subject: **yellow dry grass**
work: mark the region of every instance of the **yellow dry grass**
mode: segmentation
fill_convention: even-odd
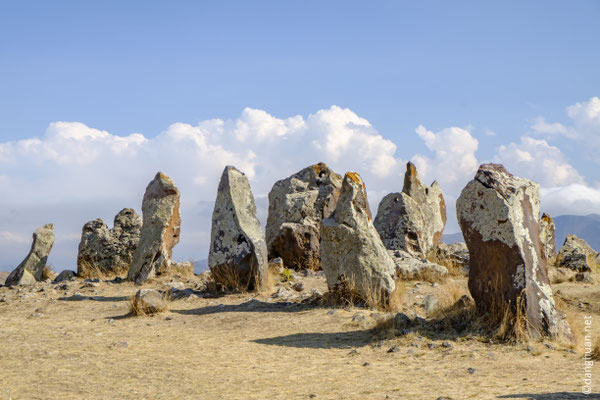
[[[531,352],[522,346],[486,343],[467,335],[450,338],[451,348],[442,347],[439,340],[424,333],[414,333],[381,342],[370,326],[358,327],[350,323],[356,312],[365,313],[371,322],[382,313],[353,307],[337,308],[301,304],[299,300],[282,302],[272,298],[270,293],[229,295],[216,298],[179,299],[170,302],[170,310],[158,315],[135,318],[130,317],[128,300],[139,288],[131,283],[111,284],[102,282],[96,287],[84,287],[81,282],[70,282],[67,291],[42,283],[22,291],[0,288],[0,298],[7,297],[9,302],[0,302],[0,398],[13,399],[325,399],[394,399],[425,400],[447,397],[453,399],[569,399],[580,391],[582,364],[581,355],[535,343]],[[327,290],[324,279],[304,278],[307,289]],[[600,305],[593,287],[577,294],[589,300],[594,308]],[[427,285],[420,293],[433,293],[443,289]],[[185,283],[187,287],[197,287],[196,277]],[[405,291],[405,305],[409,307],[412,294]],[[567,292],[585,289],[581,287],[560,287]],[[456,297],[455,289],[448,288],[448,298]],[[161,283],[158,279],[150,284],[159,289]],[[589,312],[600,321],[596,308]],[[396,345],[399,351],[387,352]],[[85,297],[72,296],[78,291]]]

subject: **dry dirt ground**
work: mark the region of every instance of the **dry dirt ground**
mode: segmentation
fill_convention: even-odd
[[[92,285],[79,280],[63,284],[38,283],[34,287],[0,288],[0,399],[432,399],[527,399],[544,400],[599,399],[598,395],[581,395],[583,373],[582,342],[572,350],[556,343],[498,344],[475,336],[459,335],[443,338],[416,334],[382,339],[382,332],[371,329],[385,313],[356,307],[338,308],[302,303],[302,292],[290,300],[272,297],[278,288],[290,284],[281,282],[269,292],[209,297],[193,289],[199,287],[200,277],[182,278],[175,277],[147,283],[144,287],[164,288],[166,282],[173,280],[185,283],[187,296],[169,302],[170,310],[159,315],[136,317],[129,314],[129,298],[140,288],[128,283],[100,282]],[[600,286],[566,283],[555,286],[576,325],[585,314],[594,316],[594,335],[600,335]],[[455,297],[467,288],[465,278],[444,284],[409,282],[404,284],[403,309],[425,317],[421,302],[428,293]],[[305,277],[305,298],[313,289],[326,290],[324,277]],[[600,389],[600,372],[594,367],[594,383]]]

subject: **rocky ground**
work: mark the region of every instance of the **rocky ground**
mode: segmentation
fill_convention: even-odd
[[[189,399],[513,399],[560,400],[600,398],[580,394],[583,376],[582,341],[573,349],[557,343],[500,344],[467,332],[461,335],[412,333],[404,334],[384,329],[378,322],[395,315],[357,307],[340,308],[315,304],[318,292],[326,292],[325,278],[319,276],[295,277],[305,285],[301,292],[290,289],[291,283],[278,282],[271,290],[258,294],[235,294],[213,298],[202,291],[203,277],[174,277],[151,280],[142,286],[160,289],[175,287],[168,311],[154,316],[131,316],[128,299],[140,288],[128,282],[121,283],[72,281],[58,284],[40,282],[30,287],[0,288],[0,398],[13,399]],[[408,315],[427,318],[426,304],[434,314],[430,293],[443,305],[466,293],[466,278],[454,278],[442,283],[404,282],[400,308]],[[600,335],[600,293],[598,286],[567,282],[554,286],[561,307],[567,311],[575,331],[581,331],[584,315],[593,315],[593,336]]]

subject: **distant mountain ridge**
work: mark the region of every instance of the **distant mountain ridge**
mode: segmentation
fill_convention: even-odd
[[[586,241],[595,251],[600,251],[600,214],[590,214],[585,216],[569,215],[561,215],[554,218],[556,229],[555,237],[557,252],[562,246],[568,234],[573,234]],[[448,244],[464,241],[462,233],[444,234],[442,240]]]

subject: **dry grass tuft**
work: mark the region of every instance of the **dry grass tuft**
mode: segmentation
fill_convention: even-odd
[[[455,312],[457,302],[466,295],[470,299],[468,292],[465,287],[455,280],[448,280],[447,282],[440,286],[435,295],[440,304],[439,309],[434,312],[433,317],[436,318],[443,318]]]
[[[169,308],[169,302],[167,296],[161,295],[160,299],[157,298],[153,299],[152,304],[143,301],[139,296],[135,295],[130,298],[129,302],[130,314],[134,316],[140,316],[153,315],[167,311]]]
[[[370,286],[361,289],[357,284],[355,278],[345,278],[340,280],[336,287],[325,294],[322,301],[324,305],[331,306],[346,307],[357,306],[377,309],[383,311],[394,311],[399,309],[402,305],[405,292],[405,283],[399,279],[396,282],[395,290],[388,296],[383,290],[378,290]]]
[[[168,277],[173,276],[177,276],[181,278],[184,277],[190,277],[194,276],[194,266],[192,262],[182,262],[180,263],[172,262],[168,269],[167,269],[166,273],[161,274],[161,276],[166,276]]]
[[[591,359],[595,361],[600,361],[600,337],[596,337],[595,341],[594,339],[591,355]]]
[[[433,248],[427,253],[426,258],[427,261],[443,266],[448,270],[448,276],[453,277],[464,277],[463,265],[453,260],[446,257],[441,257],[437,248]]]
[[[51,279],[49,280],[54,280],[58,274],[53,270],[51,265],[49,264],[44,266],[42,274],[42,280]]]
[[[114,270],[110,271],[106,271],[96,264],[91,262],[79,259],[78,261],[77,272],[77,276],[83,279],[99,279],[108,280],[113,279],[117,277],[125,277],[127,274],[129,269],[129,265],[123,266]]]

